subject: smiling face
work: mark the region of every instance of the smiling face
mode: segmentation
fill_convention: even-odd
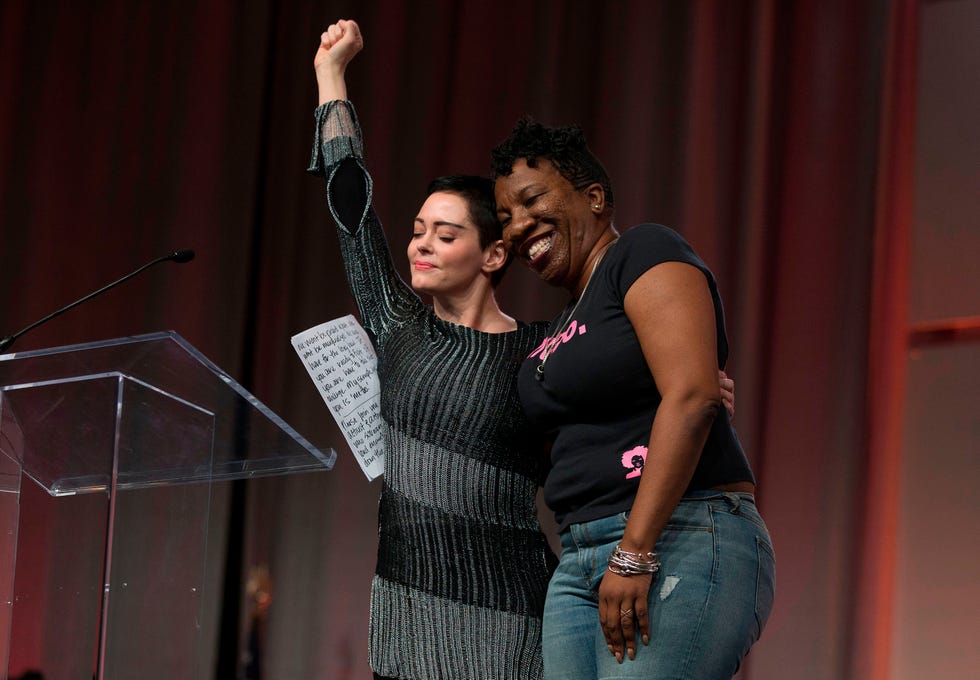
[[[422,206],[414,222],[413,234],[407,249],[407,253],[411,269],[411,285],[416,291],[433,296],[449,295],[465,293],[484,277],[489,277],[488,262],[489,249],[481,249],[479,230],[471,219],[466,201],[459,195],[447,192],[437,192],[430,195]]]
[[[514,163],[511,174],[497,177],[495,184],[497,213],[503,227],[504,240],[514,256],[526,264],[549,284],[563,287],[574,292],[581,287],[585,263],[602,229],[597,219],[596,202],[601,206],[601,197],[594,196],[596,184],[579,191],[562,176],[551,162],[545,159],[537,159],[534,167],[529,166],[524,158]]]

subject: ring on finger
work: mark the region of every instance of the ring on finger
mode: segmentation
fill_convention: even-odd
[[[621,618],[627,618],[631,617],[633,613],[633,610],[634,609],[630,608],[626,610],[620,609]]]

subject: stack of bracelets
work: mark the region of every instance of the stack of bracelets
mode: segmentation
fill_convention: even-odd
[[[608,559],[608,570],[616,575],[625,576],[630,576],[656,573],[660,567],[660,562],[655,552],[639,553],[625,551],[618,544],[613,550]]]

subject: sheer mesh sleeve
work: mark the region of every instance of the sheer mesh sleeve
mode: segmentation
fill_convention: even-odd
[[[316,125],[311,159],[308,172],[318,176],[324,176],[327,167],[347,157],[363,158],[363,142],[359,122],[352,104],[345,100],[334,100],[318,107],[315,112]]]
[[[383,343],[390,330],[411,316],[424,313],[425,307],[413,290],[400,278],[394,266],[381,223],[372,206],[373,182],[364,165],[361,131],[353,105],[349,101],[335,100],[317,108],[313,153],[308,171],[326,178],[328,208],[336,226],[348,283],[357,305],[362,324],[373,336],[378,344]]]

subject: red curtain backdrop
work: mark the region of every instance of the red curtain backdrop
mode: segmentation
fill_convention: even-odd
[[[320,181],[306,175],[316,92],[311,63],[321,30],[339,17],[358,19],[367,45],[349,70],[349,90],[363,124],[377,207],[398,261],[428,178],[448,172],[487,173],[489,150],[524,112],[550,124],[578,122],[614,179],[620,228],[642,221],[663,222],[683,232],[715,271],[725,298],[738,398],[736,425],[759,477],[759,498],[778,552],[776,611],[741,675],[746,679],[888,677],[879,653],[890,614],[875,573],[888,573],[894,553],[878,551],[875,523],[888,522],[892,492],[881,487],[882,448],[869,440],[869,427],[893,416],[865,408],[869,390],[889,384],[873,376],[902,368],[870,360],[890,322],[872,314],[893,274],[881,270],[874,250],[904,218],[911,161],[900,143],[910,105],[903,86],[914,73],[915,1],[806,0],[561,2],[557,0],[292,2],[214,0],[158,3],[8,0],[0,5],[0,336],[14,332],[80,296],[175,248],[193,248],[198,257],[189,265],[164,264],[19,339],[14,349],[22,350],[174,329],[315,443],[339,449],[337,467],[323,475],[248,488],[243,574],[256,564],[269,565],[276,593],[268,622],[266,663],[281,671],[271,677],[370,678],[366,665],[367,597],[374,560],[377,483],[366,483],[288,342],[293,333],[353,311]],[[564,299],[515,266],[500,290],[503,307],[523,319],[551,317]],[[866,519],[871,499],[886,514]]]

